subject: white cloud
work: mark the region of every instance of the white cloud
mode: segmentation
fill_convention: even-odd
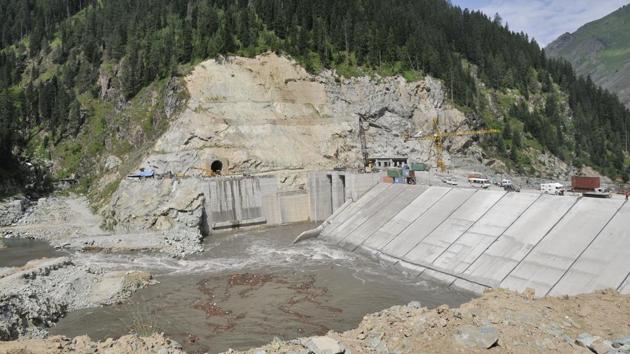
[[[583,25],[587,23],[603,17],[630,2],[626,0],[511,0],[489,0],[485,5],[481,6],[480,10],[492,17],[495,13],[499,13],[503,20],[508,23],[511,30],[518,32],[522,31],[533,37],[543,46],[552,41],[565,32],[573,32]]]

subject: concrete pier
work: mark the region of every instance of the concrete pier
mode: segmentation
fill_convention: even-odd
[[[492,287],[499,287],[522,291],[532,287],[538,296],[584,293],[607,288],[616,289],[623,293],[630,293],[630,204],[620,199],[599,199],[544,195],[536,193],[509,193],[493,190],[379,184],[332,218],[319,236],[352,250],[362,250],[404,268],[413,273],[446,281],[452,285],[476,291]]]

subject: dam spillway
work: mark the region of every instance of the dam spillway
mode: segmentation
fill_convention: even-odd
[[[621,199],[598,199],[573,196],[556,196],[530,192],[510,193],[498,190],[482,190],[467,188],[378,184],[356,201],[331,216],[319,236],[348,249],[366,252],[417,274],[439,279],[455,286],[479,292],[486,288],[500,287],[520,291],[530,288],[535,290],[537,296],[575,294],[610,288],[630,294],[630,204]]]

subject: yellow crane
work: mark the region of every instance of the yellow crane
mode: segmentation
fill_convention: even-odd
[[[444,140],[449,137],[461,136],[482,135],[497,134],[501,132],[499,129],[485,129],[462,131],[441,131],[438,118],[433,118],[432,132],[421,137],[421,139],[433,141],[434,148],[436,156],[436,167],[442,172],[446,172],[446,165],[443,158]]]

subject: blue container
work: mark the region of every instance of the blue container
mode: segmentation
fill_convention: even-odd
[[[394,183],[397,184],[406,184],[406,178],[404,177],[395,177],[394,179]]]

